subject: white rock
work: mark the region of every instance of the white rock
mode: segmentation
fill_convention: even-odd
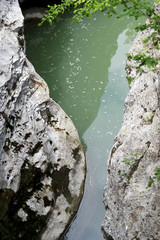
[[[22,221],[27,221],[27,218],[28,214],[24,212],[24,211],[21,207],[18,212],[18,216],[22,218]]]
[[[105,239],[116,240],[160,240],[160,183],[155,181],[150,188],[147,188],[149,180],[153,178],[157,167],[160,167],[160,136],[159,132],[160,112],[160,93],[159,89],[160,83],[160,77],[145,66],[146,73],[138,74],[134,68],[130,68],[128,75],[134,78],[131,84],[131,88],[125,102],[125,110],[122,127],[119,132],[115,140],[115,143],[111,151],[108,166],[108,173],[107,180],[104,192],[104,201],[106,212],[102,227]],[[133,55],[145,52],[145,47],[142,42],[151,32],[147,30],[138,34],[138,35],[129,54]],[[150,49],[152,56],[160,56],[160,51],[158,50],[154,51]],[[129,164],[127,164],[122,160],[131,158],[132,156],[133,160]],[[137,63],[129,59],[127,64],[135,66]]]
[[[3,226],[7,228],[8,234],[12,234],[7,239],[31,239],[42,231],[46,240],[57,240],[63,233],[78,209],[83,194],[83,190],[85,175],[85,156],[76,130],[70,118],[64,112],[57,103],[50,98],[48,86],[42,78],[35,72],[34,68],[26,58],[25,53],[25,44],[23,32],[23,17],[17,0],[0,0],[0,57],[0,90],[1,92],[0,105],[0,187],[1,191],[0,206],[3,204],[2,210],[0,214],[0,220]],[[9,233],[7,224],[11,224],[13,227]],[[55,233],[55,228],[50,227],[51,224],[59,228]],[[54,217],[60,213],[61,211],[61,217]],[[17,214],[22,219],[22,223],[17,216]],[[23,224],[24,220],[26,224]]]

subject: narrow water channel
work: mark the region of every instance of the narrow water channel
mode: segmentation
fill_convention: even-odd
[[[126,55],[135,36],[134,28],[136,23],[129,18],[117,19],[115,17],[108,19],[105,13],[97,13],[90,19],[85,19],[79,23],[71,24],[71,14],[67,14],[51,27],[46,24],[41,27],[37,27],[37,22],[28,22],[25,26],[25,34],[27,46],[27,55],[29,59],[33,64],[36,70],[45,80],[49,85],[51,97],[56,100],[73,121],[78,131],[86,150],[87,168],[87,173],[84,196],[77,215],[72,223],[68,232],[63,240],[102,240],[103,236],[100,229],[101,223],[105,214],[103,203],[103,190],[107,175],[107,159],[115,137],[121,127],[124,105],[124,100],[128,91],[128,84],[125,76],[125,67]]]

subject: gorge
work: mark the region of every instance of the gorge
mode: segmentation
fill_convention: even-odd
[[[25,40],[23,32],[24,25],[22,13],[17,0],[1,0],[0,5],[0,17],[1,21],[0,30],[1,73],[0,78],[1,95],[0,134],[1,173],[0,178],[0,237],[4,240],[12,239],[81,240],[99,240],[105,238],[109,240],[160,240],[160,228],[159,185],[156,181],[147,189],[148,181],[153,178],[155,171],[159,166],[159,75],[148,68],[144,68],[145,73],[139,75],[134,67],[136,64],[131,57],[127,61],[127,73],[133,80],[130,86],[130,90],[125,102],[125,113],[123,118],[123,110],[124,100],[129,90],[125,72],[126,54],[129,50],[135,35],[133,31],[136,23],[127,17],[123,19],[107,19],[107,15],[97,13],[90,19],[85,19],[78,24],[70,25],[71,17],[70,13],[61,18],[53,27],[47,25],[37,28],[37,21],[29,19],[25,23]],[[130,55],[134,56],[137,52],[151,54],[151,56],[159,56],[159,50],[155,50],[149,41],[146,45],[141,42],[149,35],[151,31],[143,31],[137,37],[130,51]],[[107,177],[107,181],[104,193],[105,210],[102,201],[102,193]],[[102,226],[103,236],[100,228],[106,210],[106,214]],[[78,130],[83,146],[82,148],[77,131]],[[85,175],[86,176],[85,191],[83,196]],[[83,200],[76,215],[82,196]],[[75,218],[68,231],[68,225]],[[27,55],[32,64],[26,58],[26,45]],[[107,171],[107,157],[108,161],[108,174]],[[85,158],[87,163],[86,171]]]

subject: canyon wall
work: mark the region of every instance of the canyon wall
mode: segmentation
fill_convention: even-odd
[[[0,3],[0,95],[0,239],[24,239],[35,239],[56,240],[60,238],[75,215],[83,195],[83,191],[85,175],[85,155],[77,132],[71,120],[55,101],[50,98],[48,86],[45,82],[35,71],[33,66],[27,59],[25,53],[25,41],[23,31],[23,16],[17,0],[1,0]]]
[[[156,65],[156,69],[145,66],[140,66],[140,71],[136,68],[139,64],[132,58],[137,54],[145,54],[153,58],[160,57],[160,50],[155,48],[150,40],[146,43],[142,42],[152,33],[150,29],[139,33],[134,42],[130,51],[130,55],[127,62],[127,71],[128,77],[133,79],[130,85],[130,90],[125,102],[125,111],[122,126],[117,136],[113,147],[110,153],[108,164],[108,173],[107,180],[104,192],[104,201],[106,212],[104,220],[102,224],[102,230],[105,238],[109,240],[160,240],[160,183],[155,180],[153,184],[148,188],[148,183],[152,180],[155,175],[156,169],[160,167],[160,79],[159,64]]]

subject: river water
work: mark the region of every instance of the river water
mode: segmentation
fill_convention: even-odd
[[[85,18],[82,22],[71,24],[71,14],[68,13],[51,27],[46,24],[41,27],[37,27],[37,22],[29,22],[25,24],[25,33],[27,48],[27,56],[34,66],[36,70],[46,81],[50,89],[50,95],[64,110],[72,119],[78,131],[86,152],[87,168],[87,172],[84,196],[77,215],[71,225],[68,232],[63,239],[66,240],[103,240],[103,236],[100,229],[105,213],[103,202],[103,190],[107,175],[107,159],[115,137],[121,127],[124,105],[124,100],[129,90],[125,72],[126,55],[136,34],[133,29],[137,24],[133,20],[128,18],[118,19],[115,17],[108,19],[106,13],[97,13],[90,19]]]

